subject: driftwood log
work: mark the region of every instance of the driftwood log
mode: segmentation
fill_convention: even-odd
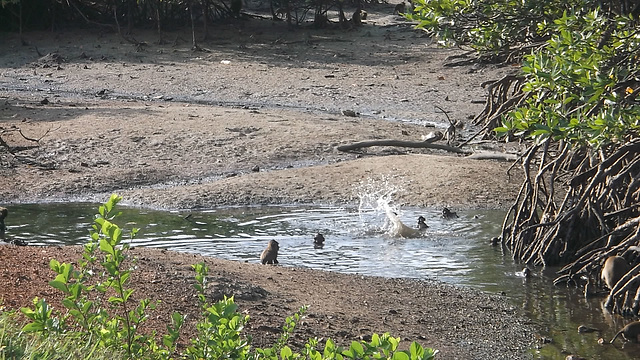
[[[385,140],[375,140],[359,142],[347,145],[341,145],[336,147],[337,150],[342,151],[350,151],[368,147],[380,146],[406,147],[411,148],[428,148],[448,151],[450,152],[462,154],[470,154],[470,151],[447,145],[430,143],[431,142],[419,141],[405,141],[399,140],[387,139]]]
[[[519,156],[514,154],[506,153],[494,152],[485,151],[481,152],[476,152],[470,155],[465,157],[466,159],[485,160],[513,161],[518,160]]]

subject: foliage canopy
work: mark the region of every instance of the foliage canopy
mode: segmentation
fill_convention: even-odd
[[[518,71],[488,84],[489,95],[485,109],[475,120],[476,124],[484,124],[484,136],[529,141],[529,147],[521,156],[524,180],[516,201],[510,209],[503,224],[502,241],[515,258],[527,263],[541,265],[566,265],[560,272],[556,282],[571,282],[585,287],[585,293],[598,276],[604,260],[610,255],[626,255],[632,268],[639,262],[640,238],[640,142],[637,135],[640,122],[640,75],[638,68],[640,53],[639,3],[635,1],[548,0],[544,1],[464,0],[416,0],[417,6],[410,18],[418,22],[418,27],[433,34],[444,44],[470,47],[478,52],[480,61],[522,62]],[[638,314],[640,307],[640,270],[631,269],[610,292],[607,304],[620,312]]]

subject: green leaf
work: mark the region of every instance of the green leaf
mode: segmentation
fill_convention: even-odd
[[[27,316],[27,317],[32,318],[32,317],[35,312],[33,309],[26,307],[22,307],[20,310],[21,312]]]
[[[400,352],[395,352],[392,357],[392,360],[410,360],[410,359],[409,355],[404,352],[398,351]]]
[[[64,281],[67,283],[71,276],[69,275],[71,274],[73,269],[73,265],[65,263],[64,263],[60,265],[60,270],[61,270],[60,274],[64,276]]]
[[[116,265],[110,262],[104,262],[102,264],[111,276],[116,276],[118,272],[118,267],[117,269]]]
[[[439,351],[431,348],[424,348],[424,352],[423,359],[426,360],[430,360],[434,359],[436,355],[438,352]]]
[[[108,240],[103,238],[104,239],[100,239],[100,250],[113,256],[115,256],[115,250]]]
[[[376,333],[375,332],[372,336],[372,338],[371,343],[370,341],[371,346],[378,347],[380,344],[380,338],[378,334]]]
[[[119,297],[113,296],[111,297],[109,297],[108,302],[115,305],[121,304],[123,303],[123,299]]]
[[[49,282],[49,285],[65,293],[65,294],[69,292],[68,291],[66,283],[57,279],[59,278],[57,276],[56,279]],[[57,275],[60,276],[62,275]]]
[[[362,344],[358,342],[354,341],[352,341],[350,350],[351,349],[353,353],[359,356],[362,356],[364,352],[364,350]]]
[[[113,239],[114,243],[114,244],[118,244],[121,242],[122,236],[122,231],[118,226],[114,225],[109,229],[109,236]]]
[[[415,359],[422,358],[424,354],[424,349],[416,342],[412,342],[409,349],[411,357],[411,359]]]
[[[77,283],[72,285],[69,288],[69,292],[73,297],[75,299],[79,299],[81,294],[82,289],[82,285]]]
[[[82,310],[84,313],[88,313],[91,309],[93,306],[94,302],[92,301],[86,301],[82,306]]]
[[[394,351],[396,350],[399,344],[400,339],[389,336],[388,339],[388,340],[391,345],[391,350]]]
[[[37,332],[45,330],[43,324],[35,322],[32,323],[26,324],[22,329],[23,332],[28,332],[26,333],[33,332]]]
[[[539,130],[534,130],[531,134],[532,137],[536,137],[542,135],[546,135],[550,134],[550,131],[545,129],[537,129]]]
[[[62,303],[65,308],[70,309],[75,308],[76,304],[72,299],[66,298],[62,300]]]
[[[290,359],[293,354],[292,350],[287,346],[285,346],[281,349],[280,353],[280,357],[283,359]]]
[[[107,202],[104,204],[106,209],[109,214],[113,209],[122,199],[122,197],[116,194],[112,194]]]
[[[133,292],[134,292],[134,289],[128,289],[123,292],[123,301],[128,301],[128,300]]]
[[[335,351],[335,344],[331,339],[327,339],[325,343],[323,354],[325,358],[329,358]]]
[[[175,312],[171,314],[172,322],[178,326],[182,326],[182,325],[184,321],[184,317],[181,313]]]
[[[57,273],[60,273],[59,269],[60,267],[60,262],[55,259],[51,259],[49,265],[50,269]]]

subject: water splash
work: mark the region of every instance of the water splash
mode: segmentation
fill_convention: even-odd
[[[356,185],[354,190],[359,199],[358,211],[361,221],[366,232],[371,234],[378,233],[383,233],[393,237],[419,237],[423,235],[422,231],[408,226],[402,222],[399,216],[402,207],[394,202],[394,195],[405,190],[401,180],[393,179],[388,176],[382,176],[378,178],[369,178]]]

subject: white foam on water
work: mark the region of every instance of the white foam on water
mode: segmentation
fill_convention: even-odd
[[[356,185],[354,190],[359,199],[359,203],[358,210],[365,233],[371,234],[382,233],[392,237],[412,238],[425,236],[425,232],[407,225],[402,221],[399,215],[402,213],[401,206],[395,203],[394,195],[405,190],[400,180],[382,176],[376,179],[369,178]]]

